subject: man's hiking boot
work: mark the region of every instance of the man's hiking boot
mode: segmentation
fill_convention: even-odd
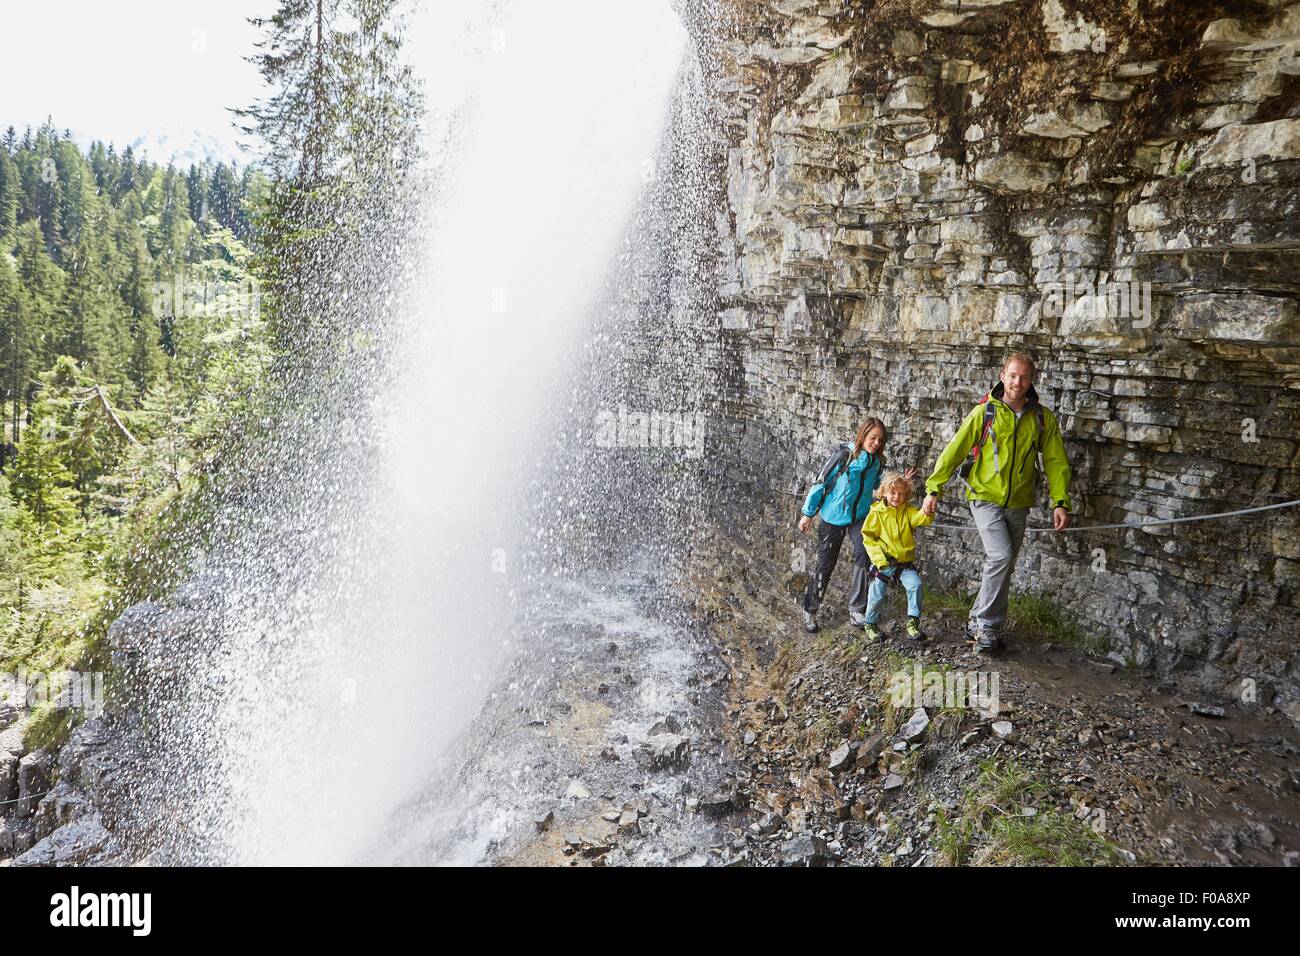
[[[978,652],[989,652],[1001,649],[1003,644],[997,633],[989,628],[978,626],[972,626],[967,624],[967,638],[973,642]]]
[[[921,630],[918,617],[909,616],[906,625],[906,630],[907,634],[910,639],[918,642],[922,642],[928,639],[926,634]]]
[[[850,610],[849,615],[849,623],[851,626],[861,628],[867,624],[865,614],[863,614]]]
[[[816,615],[805,610],[803,613],[803,624],[804,628],[807,633],[817,633],[819,629],[817,624]]]
[[[865,623],[864,628],[866,639],[870,642],[877,642],[881,640],[882,636],[880,631],[876,625],[871,623]]]

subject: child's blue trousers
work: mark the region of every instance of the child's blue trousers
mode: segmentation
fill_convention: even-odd
[[[908,602],[908,616],[919,618],[921,613],[921,577],[915,569],[907,568],[899,572],[894,566],[884,570],[876,569],[876,576],[871,579],[869,588],[867,609],[865,613],[867,624],[877,624],[886,593],[886,579],[892,582],[897,579],[906,590]]]

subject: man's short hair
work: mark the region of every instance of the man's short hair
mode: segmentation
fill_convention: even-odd
[[[1032,376],[1036,377],[1036,364],[1032,356],[1023,352],[1012,352],[1004,360],[1001,371],[1004,373],[1012,362],[1019,362],[1026,365],[1030,368]]]

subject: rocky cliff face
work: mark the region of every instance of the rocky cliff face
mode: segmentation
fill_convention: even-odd
[[[1040,396],[1060,415],[1074,472],[1076,521],[1090,525],[1198,515],[1300,498],[1300,314],[1300,57],[1300,4],[1042,0],[785,0],[733,3],[728,12],[719,81],[725,106],[725,208],[716,219],[721,242],[721,341],[714,368],[729,500],[737,504],[733,528],[756,552],[798,568],[797,501],[817,460],[869,413],[889,423],[891,460],[927,472],[962,416],[995,380],[1001,356],[1014,345],[1040,360]],[[1133,666],[1192,675],[1218,693],[1300,717],[1300,540],[1295,508],[1229,520],[1069,535],[1030,535],[1015,583],[1069,606]],[[932,585],[970,586],[980,560],[970,536],[935,532],[926,540],[924,560]],[[950,488],[945,508],[952,519],[968,519]]]

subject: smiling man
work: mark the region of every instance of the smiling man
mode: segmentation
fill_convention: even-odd
[[[980,650],[994,650],[1002,645],[1001,632],[1006,617],[1011,575],[1023,540],[1028,509],[1033,505],[1040,469],[1047,477],[1055,531],[1067,528],[1071,506],[1068,495],[1071,472],[1056,416],[1040,402],[1033,385],[1037,367],[1030,356],[1014,352],[1004,361],[999,384],[972,409],[940,456],[926,485],[927,495],[921,510],[933,517],[941,491],[955,473],[960,475],[985,554],[980,591],[970,611],[966,632]]]

